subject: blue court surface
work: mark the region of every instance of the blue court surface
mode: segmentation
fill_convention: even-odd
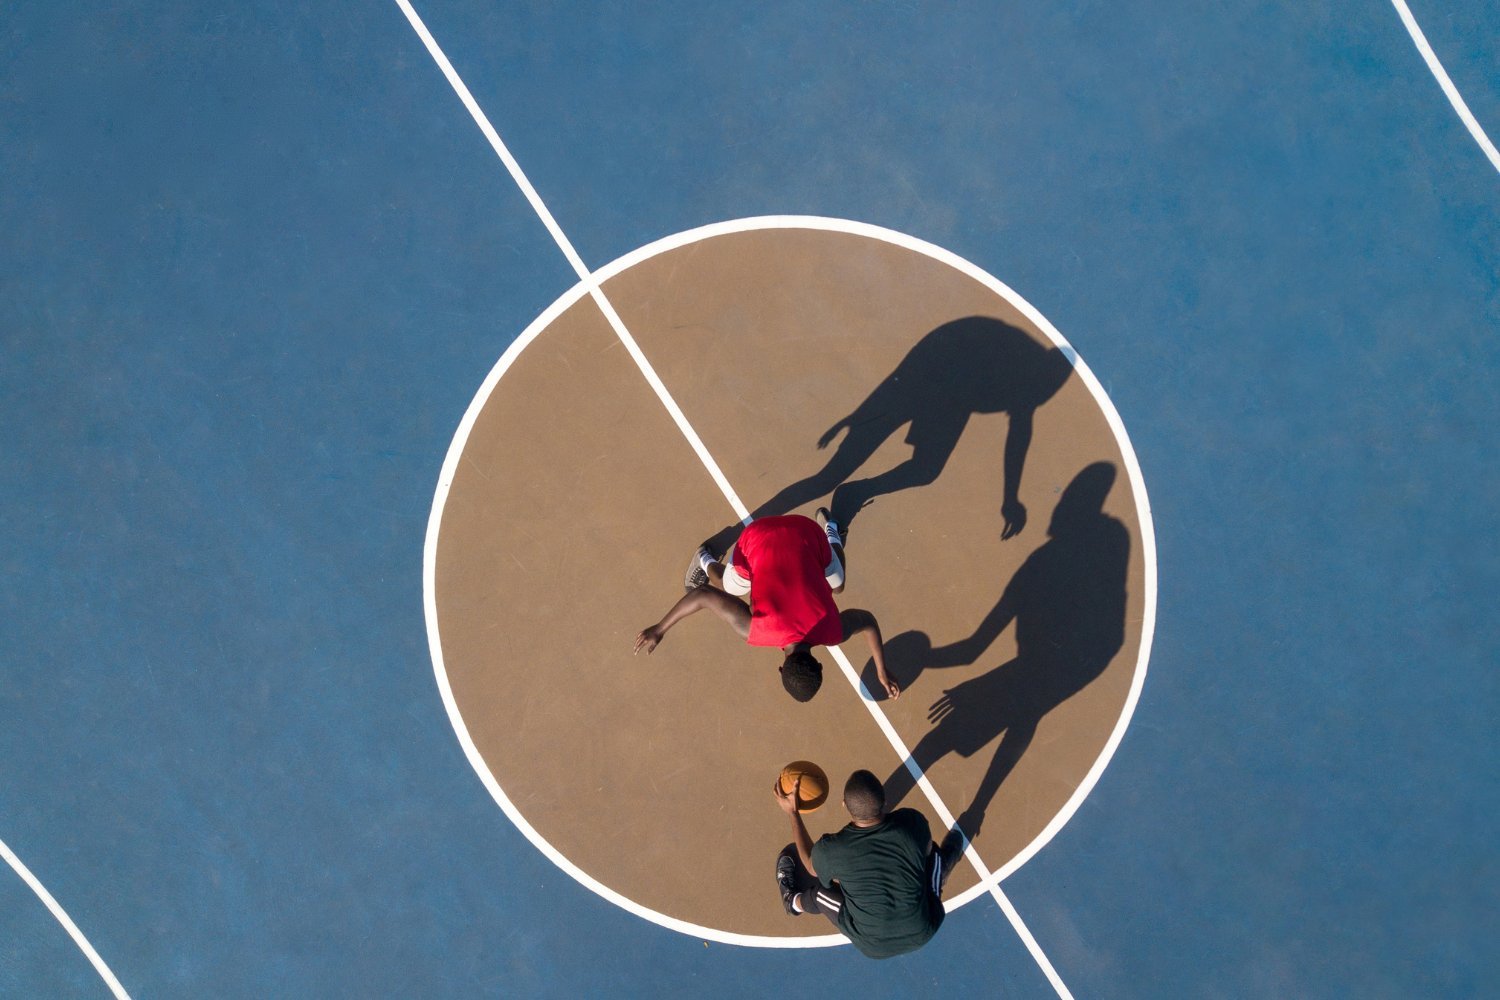
[[[1080,997],[1468,997],[1500,994],[1496,667],[1500,660],[1500,176],[1389,3],[532,4],[426,0],[415,10],[589,270],[667,235],[745,216],[814,215],[878,225],[945,248],[999,278],[1040,309],[1088,362],[1128,429],[1152,504],[1159,584],[1148,674],[1128,732],[1077,815],[1002,887],[1067,991]],[[111,985],[35,889],[42,886],[130,997],[1055,996],[1058,988],[988,896],[957,910],[923,951],[876,963],[845,947],[786,951],[709,942],[644,921],[583,887],[535,849],[494,803],[465,758],[436,686],[423,614],[423,547],[440,468],[467,405],[504,349],[579,276],[397,3],[13,4],[0,21],[0,830],[0,996],[108,996]],[[1415,0],[1410,10],[1478,125],[1500,134],[1500,6]]]

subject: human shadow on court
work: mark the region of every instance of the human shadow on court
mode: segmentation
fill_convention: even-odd
[[[925,335],[860,405],[821,434],[816,447],[824,450],[843,432],[842,439],[822,469],[785,487],[753,512],[755,518],[788,513],[831,492],[833,518],[846,530],[859,511],[880,496],[932,483],[940,476],[972,414],[1007,412],[1010,422],[1004,452],[1000,510],[1004,520],[1002,539],[1021,532],[1028,516],[1018,496],[1035,411],[1060,389],[1073,367],[1061,349],[1045,347],[1023,331],[992,317],[972,316],[945,323]],[[865,479],[850,479],[889,437],[907,424],[912,457],[890,469]],[[708,543],[715,552],[726,551],[742,527],[735,523],[716,534]]]
[[[959,827],[971,841],[978,833],[994,795],[1030,746],[1041,718],[1099,677],[1123,645],[1129,536],[1124,524],[1101,510],[1116,477],[1115,465],[1100,461],[1083,469],[1065,490],[1052,514],[1048,540],[1027,558],[994,606],[969,638],[927,651],[927,636],[917,631],[892,638],[886,656],[892,673],[908,689],[922,668],[943,668],[972,664],[1013,621],[1017,655],[994,669],[945,691],[928,711],[933,727],[912,750],[912,758],[924,771],[951,752],[969,758],[1004,733],[975,796],[959,820]],[[904,762],[884,781],[888,803],[893,807],[910,791],[915,781]]]

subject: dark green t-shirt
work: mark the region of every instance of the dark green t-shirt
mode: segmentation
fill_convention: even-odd
[[[927,942],[942,923],[945,910],[928,883],[928,855],[932,843],[929,823],[923,814],[911,809],[898,809],[888,814],[882,823],[862,829],[851,823],[837,833],[823,836],[812,846],[811,859],[820,881],[827,887],[837,879],[846,899],[838,920],[840,928],[863,954],[876,959],[911,952]]]

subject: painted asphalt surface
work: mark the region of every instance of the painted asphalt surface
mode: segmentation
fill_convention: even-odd
[[[1085,356],[1125,418],[1152,498],[1162,579],[1156,640],[1144,697],[1113,765],[1075,818],[1005,889],[1076,996],[1477,995],[1500,986],[1490,935],[1495,899],[1497,570],[1500,181],[1451,111],[1388,5],[1256,6],[1184,16],[1175,5],[836,9],[659,7],[647,21],[621,6],[580,16],[454,3],[418,9],[591,267],[668,233],[727,218],[789,212],[853,218],[910,233],[973,260],[1030,299]],[[847,949],[794,954],[710,946],[630,917],[582,889],[535,852],[495,808],[463,758],[437,697],[422,624],[420,554],[434,482],[453,429],[482,377],[513,337],[574,277],[393,3],[220,12],[180,3],[141,10],[87,4],[9,12],[0,43],[0,427],[1,568],[0,835],[56,896],[133,995],[758,995],[938,990],[1046,997],[1051,990],[995,906],[966,906],[920,954],[874,965]],[[104,986],[35,897],[16,879],[0,891],[0,996],[99,995]],[[1480,122],[1500,131],[1499,11],[1412,9]]]

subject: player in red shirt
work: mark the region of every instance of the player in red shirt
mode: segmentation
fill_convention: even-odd
[[[825,508],[817,510],[818,523],[800,514],[758,518],[745,528],[723,563],[705,547],[700,548],[685,580],[687,592],[660,621],[638,633],[634,651],[651,653],[671,627],[686,617],[706,608],[728,623],[749,645],[779,647],[786,656],[779,670],[784,688],[799,702],[811,699],[822,683],[822,666],[810,652],[815,645],[837,645],[860,633],[867,637],[881,687],[894,700],[901,689],[885,670],[883,641],[878,623],[871,612],[856,609],[840,612],[832,597],[844,587],[843,543]],[[740,598],[748,594],[750,604]]]

